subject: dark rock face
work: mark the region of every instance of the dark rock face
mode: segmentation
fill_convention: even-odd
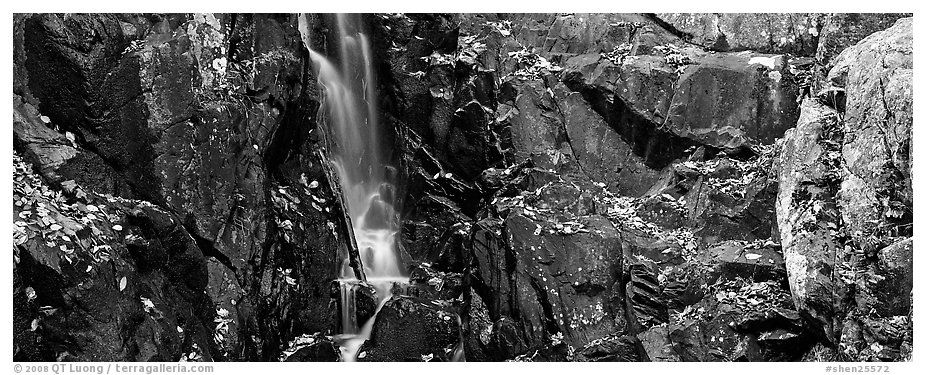
[[[14,357],[18,360],[41,361],[66,360],[91,361],[176,361],[183,357],[209,360],[222,356],[220,345],[212,339],[214,335],[221,335],[221,327],[214,322],[226,317],[229,312],[215,309],[205,291],[208,276],[206,258],[175,216],[148,203],[92,194],[79,201],[67,201],[43,182],[20,157],[14,156],[14,163],[14,282],[14,346]]]
[[[780,55],[765,55],[748,52],[739,53],[707,54],[700,50],[665,45],[653,50],[648,54],[635,54],[633,49],[617,50],[607,55],[578,55],[567,60],[563,78],[568,86],[580,92],[595,110],[629,143],[636,154],[643,157],[647,165],[660,169],[681,156],[689,146],[700,145],[733,151],[771,143],[793,125],[798,115],[797,100],[801,90],[791,77],[787,57]]]
[[[286,359],[286,362],[338,362],[340,359],[340,353],[337,346],[330,342],[311,345],[301,348]]]
[[[462,230],[458,225],[469,221],[468,217],[462,214],[461,209],[452,201],[444,197],[433,195],[427,195],[416,202],[412,212],[403,222],[402,234],[403,248],[414,261],[421,262],[431,262],[443,259],[449,268],[460,262],[450,259],[456,256],[454,247],[457,242],[454,237]]]
[[[837,261],[846,256],[837,229],[840,221],[835,205],[835,194],[838,189],[840,175],[834,174],[832,163],[840,161],[829,153],[834,147],[826,135],[834,133],[830,129],[837,126],[835,111],[818,104],[806,103],[802,106],[801,117],[796,128],[788,132],[783,143],[781,157],[781,166],[777,208],[778,225],[781,231],[782,243],[789,279],[796,307],[813,317],[813,321],[831,338],[835,335],[832,320],[842,306],[838,299],[841,280],[833,274]]]
[[[358,355],[358,361],[435,361],[444,362],[449,361],[460,338],[460,318],[456,313],[412,297],[392,297],[381,309],[376,318],[370,339],[361,346]]]
[[[658,176],[656,171],[645,165],[642,159],[633,153],[631,147],[622,140],[619,133],[612,128],[585,102],[580,93],[570,92],[563,86],[559,86],[558,104],[563,113],[566,132],[573,152],[577,161],[592,180],[604,183],[609,190],[623,195],[636,196],[643,195],[655,182]]]
[[[486,352],[498,359],[510,358],[531,348],[538,349],[557,334],[564,343],[575,346],[606,336],[608,332],[621,329],[624,324],[619,305],[614,305],[610,299],[613,284],[620,278],[620,245],[618,232],[606,218],[595,212],[593,191],[578,189],[575,183],[553,172],[564,172],[576,163],[566,155],[553,151],[535,157],[537,168],[522,170],[519,178],[526,180],[526,191],[514,197],[498,196],[489,216],[476,224],[472,252],[473,264],[470,279],[479,300],[485,301],[489,319],[494,322],[491,339],[486,348],[467,347],[467,352]],[[595,186],[588,183],[579,181],[586,186]]]
[[[337,259],[346,231],[325,175],[317,144],[322,140],[314,133],[315,88],[293,15],[60,15],[42,14],[18,18],[18,49],[22,69],[16,70],[22,101],[14,103],[16,147],[42,170],[43,176],[80,196],[91,191],[147,201],[175,215],[208,261],[209,296],[230,314],[223,320],[225,341],[212,357],[232,359],[276,359],[281,343],[299,333],[334,331],[337,316],[327,288],[337,274]],[[202,312],[214,314],[212,306]]]
[[[567,143],[563,117],[557,110],[557,104],[554,100],[552,94],[542,80],[510,80],[506,84],[502,92],[511,92],[513,97],[499,104],[498,115],[498,121],[509,126],[510,142],[515,161],[527,160],[532,152],[550,149],[561,149]]]

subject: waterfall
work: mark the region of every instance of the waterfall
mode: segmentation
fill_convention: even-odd
[[[299,16],[299,28],[316,70],[323,95],[319,112],[319,124],[326,127],[331,140],[332,166],[337,173],[368,284],[376,290],[377,312],[391,295],[393,283],[407,284],[395,247],[395,241],[399,226],[398,214],[395,206],[394,169],[384,162],[381,132],[377,109],[376,85],[369,38],[363,33],[360,14],[337,14],[336,21],[339,66],[311,48],[308,23],[304,14]],[[370,335],[375,315],[359,328],[356,316],[356,297],[355,288],[360,283],[349,264],[349,255],[341,254],[342,264],[340,277],[341,297],[341,334],[337,337],[342,344],[342,359],[353,360],[359,347]]]

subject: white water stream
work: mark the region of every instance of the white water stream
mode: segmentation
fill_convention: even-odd
[[[338,175],[368,284],[375,288],[378,302],[377,312],[391,295],[393,283],[407,284],[408,278],[403,272],[395,247],[395,239],[399,226],[398,214],[394,206],[394,170],[383,161],[380,126],[377,111],[376,83],[373,69],[370,42],[363,32],[360,14],[338,14],[336,18],[338,51],[337,64],[311,48],[309,27],[305,14],[299,17],[299,28],[316,70],[323,95],[319,116],[319,125],[327,127],[332,141],[333,166]],[[360,283],[349,264],[349,256],[342,253],[341,286],[341,333],[334,338],[341,346],[344,361],[353,361],[360,346],[370,336],[375,316],[359,327],[356,317],[355,287]]]

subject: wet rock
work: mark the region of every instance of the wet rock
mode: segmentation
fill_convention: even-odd
[[[440,259],[443,252],[447,258],[453,257],[454,240],[458,240],[455,235],[461,228],[456,225],[470,221],[467,216],[463,215],[460,209],[453,201],[438,195],[428,194],[414,203],[413,208],[403,221],[402,236],[402,243],[404,251],[408,253],[412,261],[433,263]],[[451,264],[454,261],[447,259]]]
[[[708,54],[696,49],[663,46],[647,55],[622,55],[617,59],[607,59],[594,55],[581,55],[570,58],[565,65],[563,80],[570,88],[581,93],[595,111],[599,113],[612,128],[618,129],[623,139],[632,145],[634,153],[643,157],[647,165],[658,169],[681,157],[689,146],[700,144],[716,148],[735,150],[758,144],[770,144],[793,125],[798,115],[797,99],[801,88],[789,78],[788,59],[783,55],[766,55],[749,52],[738,53]]]
[[[480,297],[487,300],[491,316],[508,315],[522,310],[521,320],[513,324],[528,346],[537,346],[553,327],[565,333],[566,343],[583,343],[600,336],[622,324],[620,316],[615,316],[607,298],[611,271],[604,261],[611,251],[619,251],[616,233],[607,221],[593,217],[584,225],[592,230],[590,233],[533,235],[539,224],[520,214],[512,214],[501,229],[505,237],[510,237],[512,250],[506,249],[492,233],[490,224],[480,223],[477,228],[474,258],[477,263],[479,282],[492,291]],[[504,276],[514,278],[515,282],[510,288],[504,280],[494,275],[510,266],[516,266],[512,273]],[[507,256],[515,256],[517,263],[508,263]]]
[[[433,269],[428,263],[422,263],[411,270],[409,278],[410,288],[407,294],[415,297],[424,298],[435,300],[451,300],[459,298],[463,294],[462,274],[450,272],[443,272]]]
[[[224,334],[229,351],[246,358],[276,359],[281,342],[298,333],[332,330],[337,322],[326,290],[336,275],[338,240],[347,234],[327,183],[323,182],[316,193],[303,195],[287,204],[302,205],[302,215],[284,216],[268,199],[278,177],[289,185],[325,179],[313,120],[318,106],[312,77],[306,74],[303,49],[294,15],[64,15],[40,14],[21,18],[21,39],[21,92],[66,135],[73,134],[77,155],[57,169],[69,186],[131,198],[141,198],[177,214],[202,252],[220,261],[212,269],[213,280],[239,279],[241,290],[226,282],[209,292],[231,312],[227,326],[242,332]],[[234,295],[236,309],[226,307]],[[147,249],[143,243],[132,244],[137,249]]]
[[[699,302],[672,316],[672,322],[668,326],[669,338],[682,359],[704,361],[749,361],[794,360],[803,354],[814,341],[812,335],[807,335],[796,313],[792,309],[792,303],[788,291],[781,287],[781,280],[763,281],[731,275],[724,275],[710,287],[712,292]]]
[[[690,228],[699,243],[706,246],[726,240],[744,240],[749,241],[770,239],[777,242],[778,234],[774,211],[777,188],[776,160],[778,151],[776,147],[763,147],[758,155],[743,160],[718,156],[708,160],[690,160],[675,164],[665,170],[661,178],[648,193],[652,196],[643,201],[639,208],[639,215],[643,218],[662,226],[666,230],[682,227]]]
[[[284,351],[284,357],[283,361],[288,362],[337,362],[341,359],[340,351],[336,344],[328,337],[318,334],[312,335],[303,335],[294,339],[289,345],[287,350]]]
[[[468,180],[474,179],[485,169],[498,159],[497,150],[493,148],[494,142],[493,135],[489,127],[489,115],[480,103],[474,100],[469,102],[455,110],[446,139],[446,143],[439,145],[438,150],[446,150],[448,164],[455,171]]]
[[[620,247],[619,234],[608,220],[595,213],[594,194],[588,181],[579,182],[580,175],[569,155],[552,152],[537,156],[536,167],[522,170],[525,191],[516,196],[496,196],[495,203],[486,214],[491,216],[476,223],[473,236],[471,283],[488,308],[489,315],[496,322],[493,331],[495,348],[502,359],[524,354],[526,349],[537,350],[556,333],[562,333],[564,342],[574,347],[603,336],[624,326],[621,310],[622,300],[611,303],[611,290],[620,272]]]
[[[729,323],[732,318],[728,313],[707,321],[687,321],[679,325],[669,325],[669,336],[679,354],[681,360],[705,362],[710,361],[756,361],[761,359],[758,345],[754,337],[739,334],[729,327]]]
[[[489,361],[496,355],[490,347],[493,337],[493,321],[490,319],[488,310],[478,293],[470,288],[464,295],[462,325],[463,344],[466,362],[476,362]]]
[[[329,341],[329,342],[318,343],[302,347],[286,359],[286,362],[338,362],[340,359],[340,352],[335,344]]]
[[[401,150],[402,154],[399,165],[407,176],[405,184],[409,202],[415,202],[429,195],[448,200],[458,207],[462,214],[470,217],[476,213],[479,209],[480,200],[482,196],[481,187],[457,174],[450,172],[448,167],[438,157],[433,149],[416,133],[406,128],[400,136],[401,141],[397,146],[397,150]],[[429,200],[424,200],[426,207],[434,207]],[[441,216],[447,216],[446,211]]]
[[[375,315],[380,299],[375,288],[368,284],[361,283],[351,287],[353,295],[354,301],[355,316],[357,327],[363,327],[366,322]]]
[[[673,67],[669,66],[662,55],[651,56],[645,55],[623,58],[617,63],[596,54],[575,56],[565,61],[562,80],[571,90],[581,93],[595,112],[599,113],[608,125],[619,132],[621,138],[631,146],[634,153],[642,158],[650,168],[660,169],[679,157],[692,141],[678,137],[661,129],[661,125],[665,122],[675,89],[677,77]]]
[[[358,361],[436,361],[445,362],[450,360],[454,350],[460,339],[460,320],[457,314],[427,302],[409,297],[395,296],[385,303],[377,316],[370,339],[363,344],[358,353]]]
[[[25,66],[29,76],[29,90],[41,103],[39,109],[58,124],[95,148],[95,152],[120,172],[120,179],[134,185],[132,190],[149,192],[153,190],[154,175],[150,168],[154,153],[150,145],[141,108],[141,91],[137,60],[120,58],[134,37],[124,34],[120,22],[115,15],[78,15],[64,16],[44,14],[30,16],[24,23],[24,49],[27,57]],[[141,194],[145,199],[153,196]]]
[[[664,56],[639,55],[627,56],[619,61],[603,58],[599,53],[574,56],[565,62],[564,81],[572,87],[580,83],[584,86],[589,86],[604,95],[613,95],[627,105],[630,110],[641,115],[648,121],[659,124],[663,123],[667,115],[677,75],[672,67],[666,64]]]
[[[823,26],[821,16],[817,14],[797,13],[659,13],[654,16],[686,40],[710,50],[719,51],[735,51],[752,50],[764,53],[786,53],[805,56],[813,55],[817,47],[817,41]]]
[[[646,198],[640,203],[639,212],[640,217],[645,220],[653,223],[667,230],[682,227],[688,223],[687,216],[688,212],[675,198],[668,194],[659,194],[661,195],[651,196]]]

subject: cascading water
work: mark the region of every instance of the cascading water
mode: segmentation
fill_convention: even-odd
[[[333,166],[338,175],[367,282],[375,289],[378,302],[377,312],[389,297],[394,283],[406,284],[408,279],[403,273],[395,247],[395,239],[399,226],[398,214],[394,205],[394,169],[384,163],[380,145],[381,137],[377,112],[375,85],[369,40],[362,30],[359,15],[338,14],[336,18],[339,48],[338,67],[323,55],[311,49],[308,23],[304,14],[299,19],[300,32],[317,71],[318,81],[324,93],[320,110],[319,123],[327,127],[332,140]],[[355,307],[355,291],[360,283],[349,263],[349,254],[342,254],[341,287],[341,334],[336,337],[342,347],[342,359],[352,362],[360,345],[369,337],[375,316],[358,328]]]

